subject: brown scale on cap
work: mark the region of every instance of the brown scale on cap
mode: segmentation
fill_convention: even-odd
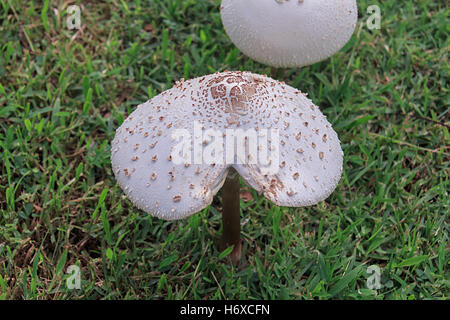
[[[218,76],[211,80],[206,85],[206,90],[203,90],[203,97],[205,98],[210,95],[215,100],[208,111],[216,111],[217,106],[224,112],[228,114],[227,121],[230,125],[238,123],[239,116],[244,116],[254,111],[254,106],[257,104],[258,96],[262,92],[267,92],[267,87],[264,81],[263,81],[257,77],[252,78],[244,77],[240,74],[231,74],[229,73]]]

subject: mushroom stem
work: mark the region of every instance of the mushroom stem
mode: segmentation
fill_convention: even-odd
[[[223,250],[230,246],[234,246],[232,253],[229,255],[232,261],[236,266],[239,261],[241,256],[242,246],[240,235],[240,188],[239,175],[232,167],[228,174],[225,182],[222,188],[222,198],[223,202],[222,207],[223,207],[222,218],[223,230],[220,242],[220,249]]]
[[[279,69],[275,67],[271,67],[270,71],[271,75],[271,78],[276,79],[277,79]]]
[[[271,67],[270,71],[271,75],[271,78],[276,79],[283,79],[285,75],[285,68],[281,68]]]

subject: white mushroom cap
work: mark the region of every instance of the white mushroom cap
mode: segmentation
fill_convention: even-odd
[[[222,0],[221,12],[223,24],[227,33],[236,46],[246,55],[257,61],[273,67],[298,67],[313,64],[329,57],[341,49],[350,38],[356,26],[357,18],[357,6],[355,0]]]
[[[138,107],[117,130],[112,146],[111,160],[114,173],[120,186],[136,206],[153,215],[168,220],[181,219],[201,210],[211,203],[214,195],[223,185],[229,168],[234,167],[248,184],[278,205],[294,207],[312,205],[328,197],[339,183],[342,170],[343,154],[337,134],[320,110],[302,93],[294,88],[265,76],[244,72],[224,72],[179,82],[171,89],[164,92]],[[196,141],[200,141],[200,155],[205,152],[205,147],[216,144],[224,146],[227,140],[221,140],[217,137],[209,138],[207,133],[212,128],[228,138],[228,133],[241,129],[247,132],[253,130],[258,133],[258,150],[262,145],[259,141],[266,141],[269,152],[279,156],[278,162],[262,164],[243,161],[239,163],[236,154],[238,144],[220,154],[215,163],[196,162]],[[193,138],[186,153],[177,150],[180,140],[174,139],[174,132],[181,129]],[[245,157],[250,153],[250,148],[256,145],[245,140]],[[174,163],[174,154],[184,156],[185,163]],[[195,122],[205,130],[199,133],[195,128]],[[226,161],[228,154],[233,154],[231,162]],[[268,170],[273,164],[276,170]]]

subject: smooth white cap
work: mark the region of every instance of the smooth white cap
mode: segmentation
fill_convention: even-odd
[[[338,137],[325,117],[306,95],[294,88],[265,76],[244,72],[223,72],[177,83],[173,88],[164,92],[138,107],[117,130],[112,146],[111,160],[114,173],[120,186],[137,207],[155,216],[168,220],[181,219],[197,212],[208,206],[218,190],[222,187],[230,167],[234,167],[247,183],[277,205],[295,207],[312,205],[328,197],[338,184],[342,173],[343,154]],[[243,161],[239,163],[236,156],[231,163],[226,161],[227,151],[217,163],[195,162],[195,146],[186,153],[182,152],[187,163],[175,163],[173,155],[181,140],[174,140],[174,133],[176,129],[185,130],[192,138],[192,145],[199,134],[195,129],[194,123],[199,123],[203,130],[200,139],[200,146],[216,143],[205,134],[210,128],[224,134],[241,129],[248,132],[253,129],[262,139],[267,133],[268,148],[280,156],[274,170],[268,171],[267,166]],[[222,145],[227,143],[216,138]]]
[[[261,63],[275,67],[298,67],[312,64],[328,58],[340,50],[350,38],[354,31],[357,21],[357,7],[356,0],[222,0],[221,13],[224,27],[231,40],[244,54]]]

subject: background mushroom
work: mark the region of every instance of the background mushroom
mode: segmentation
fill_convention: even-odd
[[[338,137],[325,117],[306,95],[294,88],[265,76],[244,72],[224,72],[179,82],[171,89],[164,92],[138,107],[117,130],[112,146],[112,167],[119,185],[137,207],[161,219],[172,220],[185,218],[208,206],[219,189],[223,186],[223,229],[221,247],[235,246],[231,256],[234,263],[239,260],[241,252],[240,230],[239,175],[252,187],[277,205],[295,207],[313,205],[329,196],[338,184],[342,170],[343,154]],[[237,131],[244,134],[240,151]]]
[[[221,14],[224,27],[231,40],[246,55],[259,62],[276,68],[287,67],[298,67],[313,64],[329,57],[341,49],[350,38],[356,26],[357,18],[357,6],[355,0],[222,0]]]

